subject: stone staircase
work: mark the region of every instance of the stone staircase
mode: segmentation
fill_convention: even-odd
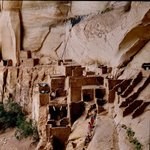
[[[123,93],[128,87],[132,81],[131,79],[127,79],[129,80],[126,79],[124,80],[123,80],[118,84],[114,87],[114,89],[118,94],[119,95]]]
[[[119,109],[120,107],[123,111],[123,115],[122,113],[123,117],[124,117],[131,114],[133,119],[134,118],[135,118],[142,114],[147,106],[150,104],[150,101],[143,100],[139,100],[137,99],[142,91],[149,85],[150,81],[150,75],[147,77],[143,77],[141,71],[131,82],[131,84],[124,90],[120,96],[122,97],[122,101],[119,104]],[[120,86],[121,88],[122,83],[121,83],[115,87],[116,89]]]
[[[150,82],[150,76],[147,78],[143,78],[142,82],[139,84],[138,85],[138,86],[134,88],[133,92],[124,100],[126,101],[122,101],[120,106],[118,107],[126,107],[135,100],[146,87]]]
[[[123,117],[124,117],[132,113],[137,107],[141,106],[141,105],[143,102],[143,100],[136,100],[134,101],[126,107],[124,111],[123,112]]]
[[[150,104],[150,102],[145,102],[135,110],[132,115],[132,118],[135,118],[142,114],[147,106]]]
[[[135,77],[137,78],[135,78],[131,81],[131,85],[130,83],[129,85],[124,91],[121,95],[121,97],[125,98],[126,97],[131,93],[138,84],[142,81],[143,77],[141,72]]]

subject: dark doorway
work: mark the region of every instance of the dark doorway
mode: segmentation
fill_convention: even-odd
[[[143,63],[142,66],[143,69],[146,70],[150,70],[150,63]]]
[[[107,103],[106,100],[99,98],[97,98],[96,102],[98,106],[103,106]]]
[[[84,89],[83,92],[83,101],[87,102],[90,101],[94,100],[94,90],[92,89]]]
[[[72,124],[82,115],[85,110],[85,106],[83,101],[75,103],[71,103],[70,108],[71,120],[71,124]]]
[[[65,146],[63,142],[58,139],[57,137],[53,137],[53,150],[65,150]]]
[[[98,98],[103,98],[105,95],[105,89],[96,89],[95,92],[95,97]]]
[[[50,120],[59,120],[65,117],[67,117],[67,106],[56,106],[58,107],[54,106],[49,106]]]

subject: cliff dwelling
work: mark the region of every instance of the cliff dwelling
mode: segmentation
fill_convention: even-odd
[[[146,150],[150,149],[149,135],[150,95],[150,12],[150,2],[141,1],[137,2],[119,1],[40,1],[19,1],[1,0],[0,3],[0,150],[18,149],[27,150]]]

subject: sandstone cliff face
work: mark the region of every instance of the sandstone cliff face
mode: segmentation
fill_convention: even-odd
[[[51,64],[55,60],[62,58],[70,58],[81,64],[89,67],[89,68],[94,70],[98,64],[104,64],[113,68],[112,75],[115,78],[124,79],[128,79],[136,75],[141,68],[142,63],[150,61],[150,2],[132,2],[130,7],[129,2],[102,2],[94,1],[96,2],[58,1],[2,1],[0,15],[0,54],[2,59],[5,60],[12,59],[14,68],[0,67],[0,101],[6,102],[12,96],[28,113],[35,112],[34,118],[37,120],[39,111],[43,111],[43,117],[44,115],[45,109],[32,108],[32,104],[36,102],[36,85],[40,82],[49,82],[49,75],[54,73],[54,67],[41,66],[33,67],[30,62],[25,62],[26,66],[23,65],[20,58],[20,51],[26,51],[30,50],[32,53],[32,58],[40,58],[40,64],[43,65]],[[147,136],[145,137],[147,125],[146,118],[148,118],[149,113],[149,109],[147,109],[144,115],[133,121],[130,117],[123,119],[119,113],[117,104],[114,104],[113,109],[114,113],[111,113],[111,120],[108,116],[100,118],[106,126],[102,129],[101,123],[98,119],[96,132],[88,148],[90,150],[92,150],[93,144],[97,149],[101,146],[102,150],[109,142],[107,149],[109,150],[114,146],[116,149],[127,150],[133,149],[131,145],[126,138],[121,138],[125,135],[125,131],[119,126],[123,123],[130,126],[136,131],[136,135],[143,145],[147,145],[143,148],[146,150],[148,146]],[[77,125],[81,123],[82,127],[74,125],[73,132],[69,138],[70,140],[75,139],[78,144],[76,149],[81,149],[83,146],[83,140],[86,135],[86,130],[81,129],[87,126],[85,122],[80,118],[82,120],[78,120]],[[41,138],[44,134],[41,144],[45,142],[45,128],[41,116],[39,123],[39,128],[43,128]],[[149,87],[147,87],[145,93],[140,98],[149,101]],[[109,128],[110,133],[100,134],[106,129]],[[69,150],[73,149],[71,143],[68,143],[67,148]],[[106,140],[104,139],[108,136],[112,138]],[[118,113],[119,114],[115,119],[114,115]],[[109,122],[110,128],[107,126],[107,122]],[[112,108],[108,108],[109,112]],[[2,60],[0,63],[3,65]],[[116,124],[118,125],[115,129]]]
[[[67,2],[60,2],[62,1],[55,2],[51,1],[47,2],[36,1],[36,2],[29,1],[17,2],[11,2],[7,1],[7,2],[3,1],[1,5],[2,5],[2,11],[1,15],[9,12],[14,13],[14,10],[19,9],[20,9],[20,13],[21,29],[21,37],[22,35],[21,47],[18,44],[20,50],[20,48],[23,48],[24,50],[39,51],[45,45],[47,45],[46,39],[48,40],[50,35],[54,37],[56,34],[57,43],[53,43],[54,50],[50,48],[49,46],[49,51],[45,54],[47,55],[51,52],[52,54],[55,49],[56,51],[63,40],[65,46],[66,42],[64,40],[66,36],[66,22],[65,20],[71,17],[73,17],[77,15],[88,15],[96,12],[101,11],[105,8],[108,2],[102,2],[104,3],[96,2],[93,3],[89,2],[72,2],[70,3],[66,1]],[[57,39],[57,33],[59,32],[60,34]],[[55,32],[51,32],[51,28],[53,31],[53,27]],[[60,29],[59,27],[60,23],[62,27]],[[7,60],[10,56],[6,56]],[[19,24],[15,27],[20,27]],[[16,22],[13,20],[9,22]],[[13,27],[8,27],[11,28],[14,30]],[[8,46],[13,44],[7,44]],[[7,51],[9,50],[3,50],[5,51],[3,52]],[[85,7],[80,7],[80,6],[84,6]],[[20,43],[18,39],[18,43]],[[3,47],[7,45],[5,43],[5,45]],[[55,30],[56,27],[57,30]],[[85,8],[84,10],[82,9]],[[57,28],[58,25],[58,30]]]
[[[148,18],[149,3],[136,2],[132,3],[130,11],[124,12],[126,5],[127,7],[128,2],[116,3],[112,3],[105,2],[101,3],[97,2],[91,4],[90,2],[83,3],[83,2],[62,3],[60,2],[37,2],[35,3],[26,1],[28,2],[23,2],[21,11],[22,29],[23,30],[22,35],[23,39],[22,44],[22,48],[25,50],[29,50],[34,51],[36,56],[49,56],[53,59],[62,58],[72,58],[78,62],[83,64],[100,63],[105,63],[111,66],[116,67],[126,65],[129,61],[132,69],[132,61],[130,61],[136,54],[138,58],[138,52],[145,47],[149,39],[149,33],[143,35],[144,31],[149,31]],[[84,17],[79,23],[72,27],[71,22],[67,19],[74,16],[79,15]],[[115,9],[113,10],[102,14],[97,12],[101,12],[108,7]],[[85,10],[81,12],[81,5],[86,5]],[[92,15],[92,13],[98,13],[97,15]],[[85,15],[89,15],[88,19]],[[33,8],[31,9],[32,4],[33,4]],[[140,11],[142,8],[142,12]]]
[[[128,61],[130,61],[130,58],[135,55],[145,46],[149,39],[149,33],[145,34],[142,38],[144,32],[148,31],[149,27],[148,23],[149,17],[148,18],[149,3],[140,2],[136,2],[132,3],[130,11],[125,12],[126,5],[127,7],[129,2],[93,2],[62,2],[44,2],[38,1],[34,2],[24,1],[21,3],[11,3],[7,2],[3,2],[2,5],[1,19],[5,18],[4,19],[1,24],[2,25],[1,29],[7,33],[1,32],[3,38],[2,55],[4,59],[12,59],[17,61],[18,50],[22,49],[26,50],[30,50],[40,57],[41,56],[50,56],[52,59],[61,58],[61,57],[66,58],[70,57],[79,62],[83,64],[98,63],[106,63],[113,67],[121,66]],[[9,34],[9,28],[13,31],[17,41],[16,46],[14,41],[14,48],[17,52],[13,54],[15,55],[10,57],[7,49],[13,49],[8,47],[13,45],[13,43],[7,43],[10,41],[8,39],[6,44],[5,40]],[[14,19],[9,21],[11,23],[16,22],[12,27],[5,26],[6,19],[6,15],[10,13],[14,16],[11,19],[18,16],[18,22]],[[83,17],[79,23],[72,27],[71,23],[68,19],[77,15]],[[111,8],[114,10],[101,14],[99,13],[107,8]],[[14,14],[13,8],[20,8],[20,14]],[[19,26],[21,31],[22,41],[19,41],[20,33],[15,32],[19,32],[18,28]],[[15,38],[12,36],[12,42]],[[80,6],[84,6],[82,10]],[[17,23],[22,22],[21,23],[21,26]],[[106,55],[109,53],[111,55]],[[142,12],[140,11],[142,8]],[[85,16],[89,15],[89,17]],[[21,46],[19,45],[21,42]],[[96,14],[98,15],[91,15]]]
[[[52,60],[57,59],[63,57],[65,47],[70,39],[70,30],[72,25],[68,19],[77,15],[89,15],[96,12],[101,11],[108,5],[108,2],[101,3],[99,2],[85,2],[71,2],[73,3],[57,1],[59,2],[51,1],[47,2],[43,1],[38,1],[34,2],[30,1],[2,1],[1,5],[0,20],[1,18],[0,27],[0,42],[1,56],[3,60],[13,59],[13,66],[18,65],[20,61],[19,58],[20,54],[20,50],[28,50],[33,51],[33,57],[37,57],[41,58],[40,61],[41,64],[49,64]],[[21,67],[21,68],[8,69],[4,69],[1,73],[1,96],[5,102],[10,96],[15,98],[23,106],[29,111],[31,111],[32,93],[32,89],[35,82],[42,81],[42,77],[38,81],[38,79],[45,74],[46,70],[43,70],[39,76],[40,68],[38,71],[33,69]],[[80,6],[86,5],[84,11]]]
[[[2,11],[3,9],[1,16],[1,39],[2,49],[2,56],[4,60],[8,59],[12,59],[15,66],[19,61],[18,59],[20,48],[20,20],[19,7],[21,6],[21,2],[13,1],[12,3],[6,2],[8,1],[2,3]]]
[[[113,10],[104,14],[95,16],[82,22],[74,27],[71,32],[70,35],[66,50],[66,57],[72,57],[81,63],[88,63],[96,61],[108,64],[115,67],[122,65],[126,61],[136,54],[138,55],[138,51],[140,51],[146,44],[149,39],[149,33],[141,34],[148,30],[149,27],[145,25],[144,21],[142,21],[149,12],[149,3],[133,3],[130,11],[125,13],[120,10]],[[144,35],[146,37],[141,37]],[[142,8],[142,12],[140,11]]]

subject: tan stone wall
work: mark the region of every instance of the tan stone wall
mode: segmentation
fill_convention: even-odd
[[[67,140],[71,131],[71,128],[69,127],[58,127],[54,128],[51,128],[50,131],[50,135],[56,136],[56,137],[64,143],[68,141]]]

